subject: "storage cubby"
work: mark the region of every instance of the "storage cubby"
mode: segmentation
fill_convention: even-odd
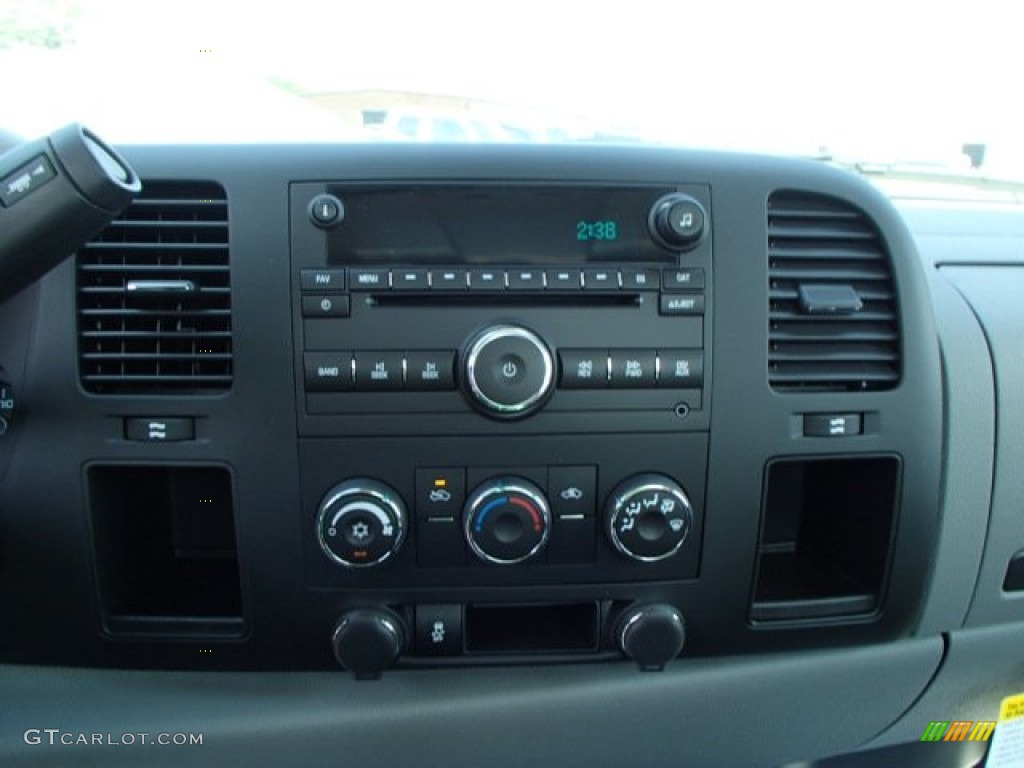
[[[132,634],[210,636],[237,636],[243,632],[243,618],[230,473],[223,467],[139,466],[91,466],[87,472],[96,566],[105,629],[112,635]]]
[[[751,614],[752,621],[809,620],[868,614],[877,610],[882,596],[898,506],[900,461],[894,456],[813,459],[780,459],[767,464],[755,588]]]

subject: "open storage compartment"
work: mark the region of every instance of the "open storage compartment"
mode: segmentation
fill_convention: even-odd
[[[238,636],[243,633],[243,616],[230,473],[223,467],[93,465],[87,472],[97,575],[105,629],[111,635]]]
[[[878,609],[884,586],[899,499],[900,460],[894,456],[820,458],[816,459],[779,459],[767,465],[754,595],[751,613],[751,621],[808,620],[869,614]]]

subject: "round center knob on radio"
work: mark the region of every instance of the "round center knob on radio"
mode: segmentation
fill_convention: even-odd
[[[671,556],[679,549],[686,538],[692,525],[693,511],[689,499],[681,487],[667,476],[656,474],[641,474],[629,478],[614,489],[608,500],[605,512],[606,533],[613,546],[624,556],[643,562],[654,562]]]
[[[656,240],[674,250],[683,250],[695,246],[704,234],[706,215],[700,203],[692,197],[679,193],[673,193],[658,200],[652,208],[649,220],[650,229]]]
[[[541,339],[529,329],[511,325],[499,325],[486,329],[471,341],[464,356],[465,382],[471,401],[487,414],[499,418],[515,418],[525,416],[539,408],[550,393],[554,382],[554,367],[552,355]]]
[[[551,524],[551,514],[543,492],[534,484],[524,479],[515,477],[502,477],[489,480],[477,488],[469,497],[464,508],[464,533],[472,551],[482,560],[496,564],[515,564],[528,560],[542,551],[548,540]]]
[[[317,524],[318,540],[325,554],[335,562],[348,567],[367,567],[379,564],[398,551],[405,537],[407,515],[401,498],[393,489],[381,482],[366,478],[354,478],[333,487],[324,497],[319,508]]]

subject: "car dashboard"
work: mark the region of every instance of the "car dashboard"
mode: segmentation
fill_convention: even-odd
[[[378,146],[127,146],[121,151],[142,179],[142,194],[93,239],[40,281],[0,304],[0,608],[0,673],[7,702],[0,748],[6,766],[52,763],[155,764],[330,764],[785,765],[859,751],[923,765],[983,753],[985,744],[920,744],[930,721],[995,721],[1000,698],[1021,690],[1024,607],[1024,529],[1019,521],[1021,432],[1020,275],[1024,218],[1010,206],[895,201],[859,177],[818,162],[727,153],[603,146]],[[67,734],[203,732],[197,747],[33,744],[21,732],[51,728]]]

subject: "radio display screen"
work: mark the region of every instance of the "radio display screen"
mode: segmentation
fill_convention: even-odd
[[[649,210],[660,197],[676,190],[670,187],[496,184],[484,185],[438,184],[366,185],[332,184],[327,189],[344,203],[344,217],[340,224],[328,232],[328,259],[331,264],[348,265],[377,264],[499,264],[652,263],[675,264],[677,255],[653,242],[648,225]]]

